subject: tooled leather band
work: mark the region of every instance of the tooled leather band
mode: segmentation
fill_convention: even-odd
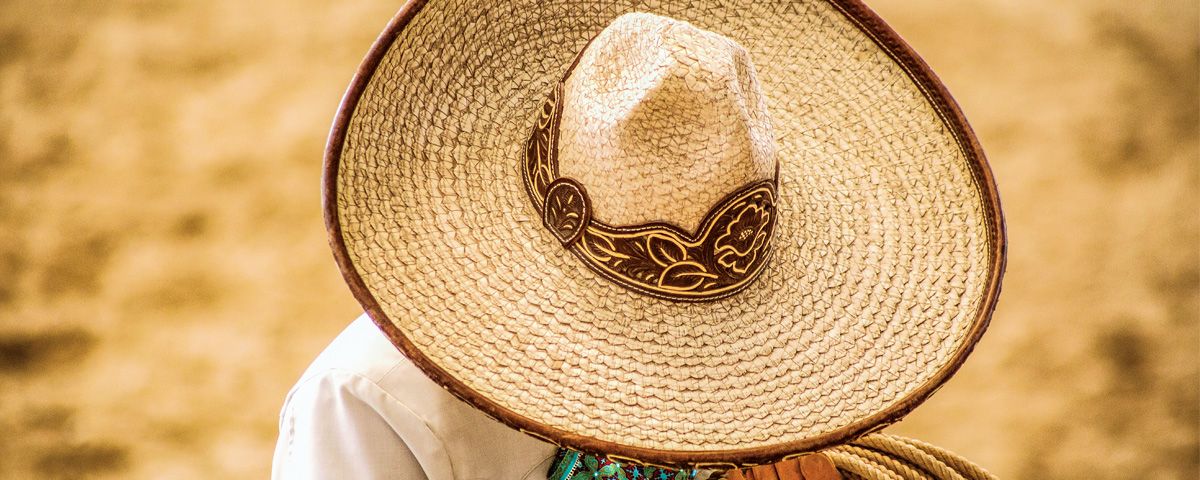
[[[634,291],[658,298],[680,301],[710,301],[733,295],[751,284],[762,272],[771,254],[771,240],[776,220],[777,171],[774,179],[753,182],[726,196],[707,213],[694,234],[668,223],[656,222],[630,226],[612,226],[594,218],[586,187],[573,179],[559,176],[557,159],[564,81],[559,81],[543,105],[537,123],[526,147],[521,169],[526,191],[542,217],[544,226],[589,268],[606,279]]]

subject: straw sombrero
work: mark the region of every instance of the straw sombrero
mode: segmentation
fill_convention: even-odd
[[[752,465],[844,442],[897,420],[930,395],[959,367],[983,332],[996,302],[1004,263],[1003,222],[991,174],[976,139],[950,96],[924,63],[875,15],[855,0],[654,2],[433,0],[408,2],[394,18],[369,53],[342,102],[326,152],[323,205],[334,254],[355,296],[397,347],[450,392],[508,425],[560,445],[631,461],[672,466]]]

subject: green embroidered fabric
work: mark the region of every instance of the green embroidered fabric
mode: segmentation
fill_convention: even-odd
[[[593,455],[560,448],[548,474],[548,480],[695,480],[699,472],[695,470],[675,470],[658,467],[618,463],[606,457]]]

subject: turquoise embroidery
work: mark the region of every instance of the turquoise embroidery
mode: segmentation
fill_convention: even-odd
[[[607,458],[565,449],[560,449],[548,477],[549,480],[694,480],[698,474],[698,470],[681,470],[665,469],[657,467],[621,464]]]
[[[568,476],[574,471],[579,459],[579,452],[571,452],[567,456],[569,459],[564,458],[562,462],[559,462],[559,468],[562,470],[561,473],[557,470],[555,472],[550,478],[560,480],[569,480]],[[560,449],[560,454],[565,451]]]

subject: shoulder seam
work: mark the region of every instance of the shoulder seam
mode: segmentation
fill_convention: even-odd
[[[451,478],[456,478],[453,459],[446,447],[446,443],[430,425],[428,419],[414,411],[404,402],[394,396],[370,377],[359,372],[339,367],[332,367],[308,376],[300,381],[289,394],[285,410],[290,408],[292,393],[299,390],[314,379],[325,378],[337,375],[343,375],[363,380],[372,388],[384,397],[397,405],[414,418],[420,421],[429,435],[433,437],[438,443],[439,449],[450,468]],[[399,361],[382,376],[386,377],[402,365]]]

